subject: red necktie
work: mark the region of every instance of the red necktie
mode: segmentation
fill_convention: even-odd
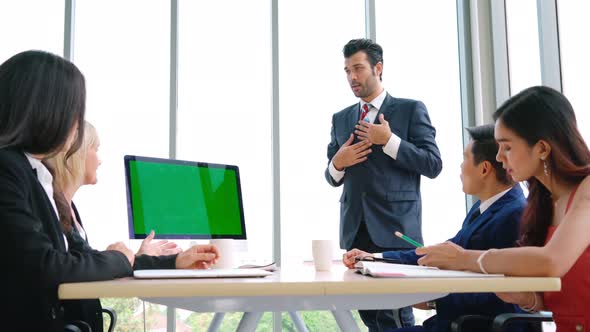
[[[365,103],[367,104],[364,104],[362,108],[363,108],[363,112],[361,114],[360,120],[363,120],[369,112],[369,107],[368,105],[370,104]]]

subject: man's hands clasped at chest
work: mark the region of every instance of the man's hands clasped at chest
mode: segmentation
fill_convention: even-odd
[[[360,141],[354,144],[352,144],[355,135],[351,134],[348,140],[343,144],[335,155],[332,160],[334,166],[337,170],[341,171],[348,167],[358,164],[367,160],[367,155],[372,152],[371,147],[373,144],[384,145],[388,142],[392,134],[389,124],[384,118],[382,113],[379,117],[380,124],[374,124],[360,120],[356,126],[354,134],[356,134]]]

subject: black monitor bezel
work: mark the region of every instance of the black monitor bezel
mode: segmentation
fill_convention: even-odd
[[[130,170],[129,166],[131,161],[151,162],[165,164],[169,164],[198,167],[213,168],[221,168],[234,170],[236,174],[236,178],[241,222],[243,233],[238,235],[214,234],[155,234],[155,239],[229,239],[246,240],[246,231],[240,178],[239,167],[235,165],[231,165],[203,162],[190,161],[174,159],[170,159],[151,157],[132,155],[124,155],[126,196],[128,217],[129,239],[145,239],[148,234],[136,234],[134,230],[134,221],[133,217],[130,176]]]

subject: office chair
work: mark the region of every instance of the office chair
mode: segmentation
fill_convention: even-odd
[[[492,317],[481,315],[462,315],[455,320],[451,322],[451,332],[457,332],[474,331],[474,328],[472,324],[483,323],[481,322],[487,323],[491,325],[492,321]]]
[[[92,332],[92,329],[89,324],[84,321],[78,320],[76,321],[69,322],[65,325],[64,332]],[[116,325],[117,320],[117,316],[115,311],[111,308],[107,307],[103,307],[100,313],[108,315],[110,319],[109,324],[107,328],[107,332],[113,332]]]
[[[492,329],[493,332],[501,332],[505,330],[505,326],[513,322],[522,321],[527,322],[532,324],[533,328],[537,331],[543,331],[541,322],[549,322],[553,321],[552,314],[551,312],[541,312],[537,313],[533,313],[529,314],[525,313],[506,313],[498,315],[494,318]]]
[[[462,315],[451,323],[451,331],[456,332],[461,332],[473,330],[471,324],[475,323],[488,322],[491,324],[492,332],[505,332],[510,323],[521,322],[527,322],[531,328],[532,331],[538,332],[542,332],[542,322],[549,322],[553,320],[551,312],[542,312],[533,314],[525,313],[506,313],[498,315],[492,319],[491,317],[482,315]]]
[[[102,307],[102,313],[108,315],[110,318],[109,325],[107,329],[108,332],[114,332],[114,329],[117,322],[117,317],[116,313],[112,308],[108,307]]]
[[[83,321],[72,321],[74,322],[70,322],[64,326],[64,331],[67,332],[92,332],[92,330],[89,324]]]

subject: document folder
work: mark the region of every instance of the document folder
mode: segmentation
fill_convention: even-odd
[[[485,274],[465,271],[445,270],[441,270],[434,267],[430,267],[414,265],[399,264],[376,262],[360,261],[355,264],[355,268],[359,273],[373,277],[386,278],[396,277],[401,278],[472,278],[477,277],[482,278],[499,277],[503,277],[503,274]]]

